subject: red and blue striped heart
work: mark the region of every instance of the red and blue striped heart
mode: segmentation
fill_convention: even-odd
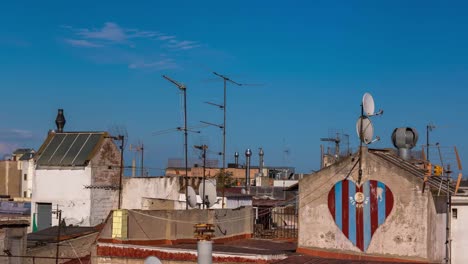
[[[358,248],[362,251],[366,251],[377,228],[384,223],[392,210],[394,202],[394,198],[390,188],[380,181],[371,180],[364,182],[361,186],[357,186],[353,181],[347,180],[343,180],[336,183],[329,192],[328,199],[328,205],[330,212],[334,219],[336,224],[348,239]]]

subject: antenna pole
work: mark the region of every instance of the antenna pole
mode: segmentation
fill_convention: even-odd
[[[141,149],[141,177],[144,177],[144,146],[142,142]]]
[[[361,104],[361,108],[360,129],[359,133],[360,135],[360,142],[359,155],[359,159],[358,184],[360,184],[362,177],[362,152],[363,134],[363,124],[364,112],[364,108],[363,104]]]
[[[224,87],[224,95],[223,112],[224,116],[223,129],[223,156],[222,173],[225,173],[226,165],[226,159],[225,161],[226,153],[226,118],[227,92],[227,88],[226,90],[227,85],[227,81],[228,81],[239,86],[243,85],[232,80],[226,76],[213,72],[213,74],[223,79]],[[225,184],[223,182],[223,189],[222,194],[223,192],[223,197],[222,208],[224,208],[224,186]]]
[[[186,90],[187,90],[185,85],[181,84],[165,75],[161,76],[169,81],[179,88],[179,90],[183,91],[184,105],[184,129],[183,127],[184,133],[184,138],[185,160],[185,188],[186,206],[186,210],[188,210],[188,157],[188,137],[187,116],[187,107]]]
[[[188,148],[187,141],[188,143],[187,123],[187,116],[186,93],[186,89],[183,89],[184,95],[184,138],[185,158],[185,196],[187,201],[188,195]],[[186,210],[188,210],[188,203],[186,200]]]

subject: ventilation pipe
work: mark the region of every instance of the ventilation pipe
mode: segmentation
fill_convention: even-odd
[[[264,152],[262,148],[260,148],[259,151],[259,173],[262,177],[263,175],[264,159]]]
[[[58,113],[55,121],[57,128],[57,132],[59,133],[63,132],[63,129],[65,125],[66,121],[63,111],[63,109],[58,109]]]
[[[250,187],[250,158],[252,154],[251,150],[249,149],[248,148],[245,152],[246,160],[246,180],[245,187],[246,187],[248,191]]]
[[[408,160],[410,157],[410,151],[416,144],[418,140],[418,134],[416,130],[416,129],[408,127],[405,127],[401,128],[397,128],[393,131],[392,136],[392,141],[394,145],[398,150],[398,155],[403,159]]]
[[[239,158],[239,153],[237,152],[236,151],[234,157],[235,155],[235,168],[238,168],[239,166],[238,160]]]

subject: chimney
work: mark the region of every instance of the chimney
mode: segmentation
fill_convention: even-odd
[[[55,121],[57,128],[57,132],[59,133],[63,132],[63,129],[65,125],[66,121],[66,120],[63,113],[63,109],[58,109],[58,113]]]
[[[262,148],[260,148],[259,151],[259,172],[263,177],[264,158],[263,158],[264,156],[264,152]]]
[[[237,152],[236,151],[234,157],[235,155],[235,168],[239,168],[238,157],[239,159],[239,153]]]
[[[398,150],[398,155],[402,158],[406,160],[410,159],[410,151],[416,144],[418,140],[418,134],[416,130],[416,129],[408,127],[405,127],[401,128],[397,128],[393,131],[392,136],[392,141],[394,145]]]
[[[248,149],[245,151],[246,161],[246,181],[245,185],[248,192],[249,192],[250,186],[250,158],[252,153],[250,149]]]

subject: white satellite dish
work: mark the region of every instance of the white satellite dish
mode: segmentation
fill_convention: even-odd
[[[369,118],[365,117],[360,117],[357,122],[356,125],[356,129],[358,137],[366,144],[369,144],[373,142],[373,138],[374,130],[373,126]],[[361,133],[361,122],[362,124],[362,136]]]
[[[205,197],[202,197],[202,202],[208,206],[206,207],[212,207],[217,201],[216,185],[213,181],[207,180],[205,180]],[[199,192],[200,196],[203,196],[203,182],[199,187]]]
[[[153,256],[151,256],[147,257],[144,261],[144,264],[162,264],[162,263],[158,258]]]
[[[188,186],[187,191],[187,201],[188,205],[192,208],[195,208],[197,205],[197,199],[195,191],[191,186]]]
[[[374,115],[375,113],[375,105],[374,100],[371,94],[369,93],[365,93],[363,97],[362,102],[364,113],[365,115],[370,116]]]

